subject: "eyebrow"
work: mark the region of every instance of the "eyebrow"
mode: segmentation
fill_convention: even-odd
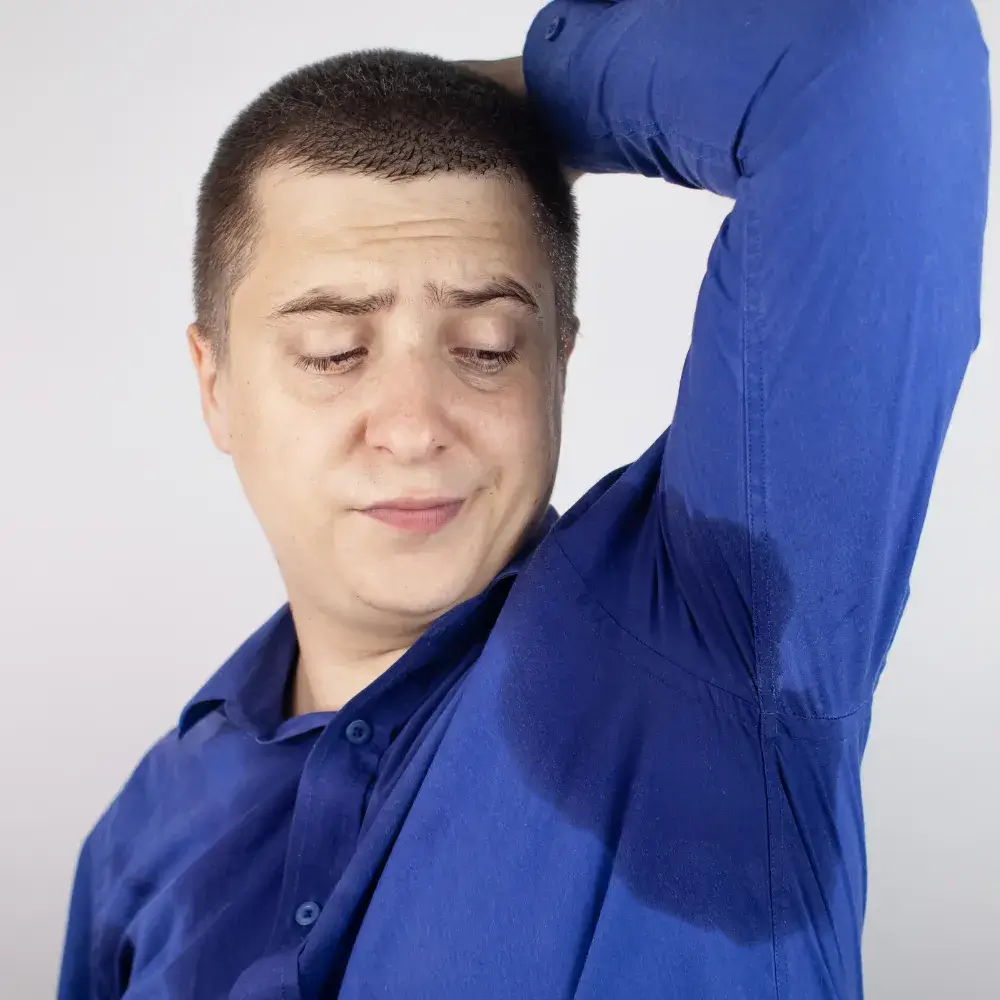
[[[278,317],[306,313],[330,313],[348,316],[362,316],[391,308],[396,298],[395,293],[386,290],[362,297],[351,297],[340,293],[333,288],[319,287],[311,289],[281,305],[272,315]]]
[[[537,299],[525,285],[513,278],[505,275],[488,281],[472,289],[466,289],[453,286],[443,286],[430,283],[426,286],[428,293],[433,303],[455,308],[475,308],[493,301],[506,299],[516,301],[527,307],[536,315],[540,314],[541,310]]]
[[[428,282],[425,287],[430,303],[444,307],[473,309],[497,300],[513,300],[527,307],[536,315],[540,315],[541,310],[537,299],[524,284],[510,276],[503,275],[472,288],[465,288]],[[276,317],[308,313],[328,313],[347,316],[363,316],[390,309],[396,301],[396,292],[385,290],[361,297],[348,296],[331,287],[318,287],[309,290],[278,307],[272,315]]]

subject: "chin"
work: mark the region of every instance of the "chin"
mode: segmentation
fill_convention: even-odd
[[[425,560],[417,560],[416,564],[409,567],[388,565],[381,567],[378,573],[358,581],[357,592],[366,605],[379,613],[409,618],[421,618],[430,622],[482,590],[489,581],[479,582],[478,566],[456,566],[453,558],[450,565],[428,566]]]

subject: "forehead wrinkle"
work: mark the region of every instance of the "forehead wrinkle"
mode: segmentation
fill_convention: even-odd
[[[507,272],[518,276],[541,303],[549,298],[548,282],[538,280],[536,264],[548,271],[552,263],[540,242],[531,214],[520,210],[515,197],[476,199],[457,195],[449,205],[432,204],[431,191],[414,187],[413,198],[395,199],[369,196],[370,189],[357,190],[357,197],[346,197],[333,188],[333,197],[308,197],[310,191],[296,186],[297,177],[285,177],[258,190],[261,227],[256,257],[264,266],[261,277],[293,277],[304,268],[313,278],[308,287],[326,284],[325,265],[318,258],[328,258],[334,267],[339,256],[349,268],[332,283],[352,292],[379,273],[378,285],[393,284],[391,274],[410,251],[420,256],[413,258],[413,269],[418,276],[428,262],[437,260],[440,250],[453,247],[458,271],[436,275],[437,280],[473,286]],[[366,246],[373,251],[371,267],[360,267]],[[392,247],[399,247],[404,258],[398,261]],[[381,275],[383,265],[391,270]]]
[[[433,247],[450,241],[465,242],[472,246],[500,245],[521,249],[530,243],[547,259],[529,205],[505,186],[500,196],[473,197],[480,189],[478,185],[471,194],[461,190],[450,198],[444,191],[444,206],[441,184],[431,188],[424,185],[430,178],[415,183],[403,198],[388,197],[368,179],[339,176],[311,178],[293,174],[258,178],[257,195],[262,241],[294,250],[294,244],[351,248],[366,243],[374,247],[395,243],[404,246],[424,241]],[[315,181],[325,184],[332,179],[336,183],[310,191],[308,185]],[[358,180],[368,181],[357,188]]]
[[[470,247],[483,247],[516,249],[522,241],[511,233],[509,239],[499,226],[481,226],[479,232],[454,230],[444,232],[417,228],[416,224],[405,226],[394,224],[364,225],[320,224],[283,228],[267,227],[261,235],[259,246],[298,254],[313,252],[344,254],[355,252],[364,247],[409,246],[422,243],[436,247],[452,244],[463,244]]]

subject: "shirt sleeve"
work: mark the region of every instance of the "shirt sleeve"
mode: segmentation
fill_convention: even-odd
[[[970,356],[978,341],[990,126],[986,51],[971,0],[770,0],[766,4],[736,0],[558,0],[537,15],[523,52],[527,89],[558,136],[569,166],[593,172],[634,172],[720,193],[736,202],[710,254],[671,427],[663,445],[657,494],[664,547],[694,630],[709,638],[747,626],[749,643],[737,642],[765,711],[837,719],[869,702],[908,595],[908,583],[942,442]]]
[[[71,897],[57,996],[57,1000],[100,1000],[101,995],[94,980],[93,956],[94,952],[94,912],[95,908],[93,858],[93,835],[86,840],[79,857]]]

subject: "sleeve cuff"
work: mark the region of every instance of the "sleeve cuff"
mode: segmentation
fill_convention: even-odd
[[[541,112],[556,140],[565,165],[573,169],[588,172],[611,172],[627,169],[608,123],[602,120],[600,104],[596,99],[604,66],[599,65],[601,46],[587,46],[594,39],[604,14],[616,4],[607,0],[554,0],[537,14],[529,30],[523,52],[523,68],[527,92]]]

